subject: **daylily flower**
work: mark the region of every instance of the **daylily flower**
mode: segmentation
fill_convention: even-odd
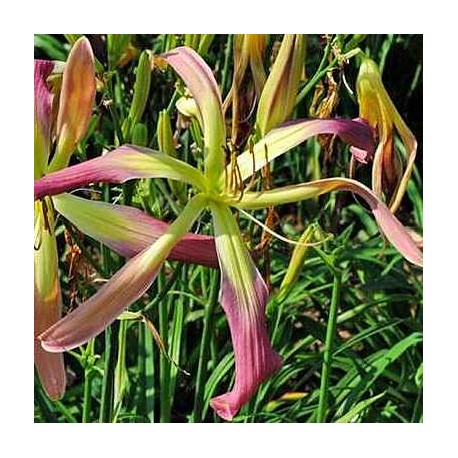
[[[56,211],[68,219],[82,232],[103,243],[124,257],[130,258],[148,246],[168,230],[169,225],[131,207],[91,201],[67,194],[35,201],[35,250],[34,255],[35,277],[34,286],[35,330],[35,363],[40,380],[50,399],[59,399],[65,391],[65,373],[62,355],[44,351],[36,336],[60,319],[62,302],[58,274],[57,246],[54,231]],[[57,138],[57,149],[55,159],[48,165],[56,118],[53,114],[52,107],[54,96],[46,81],[57,65],[53,62],[36,60],[34,64],[35,106],[35,179],[39,178],[50,169],[66,166],[74,148],[85,132],[92,109],[95,92],[95,77],[92,51],[88,40],[82,37],[75,44],[70,54],[63,73],[63,82],[57,121],[61,133]],[[211,267],[218,266],[213,237],[188,234],[170,252],[170,259],[201,264]],[[66,140],[61,140],[63,134]]]
[[[364,58],[361,64],[357,80],[357,94],[360,107],[360,117],[366,120],[376,130],[379,142],[373,159],[372,178],[372,187],[376,195],[381,198],[384,194],[391,210],[394,214],[400,205],[412,172],[415,160],[417,148],[417,142],[414,136],[396,109],[383,84],[378,66],[371,58]],[[406,151],[406,163],[404,171],[400,153],[394,146],[394,132],[398,133]]]
[[[75,147],[86,131],[92,109],[95,93],[95,80],[93,54],[89,42],[85,38],[77,40],[70,53],[62,77],[62,84],[56,120],[53,114],[53,106],[54,96],[46,80],[53,72],[56,66],[55,62],[35,60],[34,65],[34,176],[36,180],[47,172],[59,169],[66,166]],[[51,354],[44,351],[36,337],[60,318],[62,301],[58,273],[57,246],[54,231],[55,215],[50,198],[35,202],[34,212],[35,240],[34,263],[35,270],[34,289],[34,314],[35,330],[34,351],[35,365],[43,387],[51,399],[59,399],[65,391],[65,373],[62,355]],[[56,146],[52,160],[48,164],[54,137]]]
[[[265,308],[268,297],[267,287],[248,252],[231,208],[256,209],[311,198],[335,190],[345,190],[359,194],[369,205],[381,230],[396,248],[411,262],[421,265],[422,255],[402,225],[372,191],[354,180],[342,178],[331,178],[259,192],[244,191],[243,182],[269,162],[314,135],[325,133],[337,134],[344,141],[357,148],[371,152],[373,148],[372,132],[365,122],[339,119],[294,121],[272,130],[249,150],[239,155],[236,161],[226,166],[224,151],[226,136],[220,93],[210,68],[192,49],[181,47],[167,53],[163,56],[181,77],[196,101],[200,114],[204,148],[204,171],[199,170],[168,155],[143,148],[125,145],[103,156],[45,176],[35,183],[35,198],[59,194],[66,190],[99,181],[119,183],[132,178],[158,177],[183,181],[191,184],[196,192],[181,214],[161,237],[130,260],[86,302],[40,335],[42,345],[48,351],[61,352],[78,346],[95,336],[114,320],[120,313],[148,290],[166,257],[205,209],[210,209],[213,219],[216,248],[221,274],[220,302],[227,316],[235,353],[235,383],[232,390],[211,400],[211,405],[218,415],[227,420],[231,419],[256,391],[260,383],[280,368],[281,358],[270,345],[265,316]]]

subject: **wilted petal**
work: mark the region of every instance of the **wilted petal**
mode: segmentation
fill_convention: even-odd
[[[46,211],[49,224],[54,224],[51,211],[44,209],[42,202],[35,202],[35,232],[37,245],[34,252],[34,361],[40,381],[47,395],[53,400],[61,398],[65,391],[66,378],[63,359],[62,355],[57,355],[46,352],[41,346],[37,336],[59,320],[61,316],[61,294],[58,273],[57,248],[54,234],[45,227],[44,212]]]
[[[231,107],[231,122],[232,126],[231,139],[232,144],[237,146],[244,138],[244,129],[240,127],[251,117],[254,105],[259,98],[267,78],[263,63],[267,41],[267,35],[263,34],[236,34],[234,38],[233,53],[233,65],[234,69],[231,87],[223,104],[223,113],[226,113],[230,105]],[[247,77],[249,65],[251,69],[251,78]]]
[[[250,62],[251,72],[252,72],[256,90],[256,94],[260,97],[267,78],[263,63],[267,41],[267,34],[244,34],[244,52],[248,53]]]
[[[47,165],[50,149],[51,134],[52,112],[52,105],[53,95],[46,80],[51,74],[54,68],[54,62],[39,60],[35,60],[34,63],[34,174],[35,178],[40,177],[44,172]]]
[[[249,401],[262,382],[281,367],[281,358],[272,348],[268,338],[265,313],[265,307],[268,297],[268,291],[264,281],[254,265],[243,243],[240,232],[232,214],[227,207],[211,204],[215,228],[216,244],[221,270],[221,286],[220,301],[228,319],[235,355],[235,383],[232,390],[211,400],[211,405],[218,415],[227,420],[231,420],[240,408]]]
[[[383,84],[379,68],[375,62],[368,58],[364,58],[361,64],[357,80],[357,92],[361,118],[366,119],[371,126],[378,131],[379,143],[373,160],[372,177],[372,188],[380,198],[385,192],[390,209],[393,213],[398,209],[408,184],[414,165],[417,149],[417,140],[398,112]],[[406,162],[404,166],[394,145],[394,129],[398,132],[406,151]]]
[[[248,209],[256,209],[314,198],[322,194],[337,190],[354,192],[364,199],[370,207],[381,231],[399,252],[408,260],[414,264],[421,266],[423,263],[422,254],[406,229],[379,198],[368,188],[355,180],[343,178],[329,178],[302,184],[288,186],[271,190],[265,191],[261,193],[245,192],[242,199],[238,202],[234,201],[233,205],[239,208]]]
[[[205,153],[205,172],[206,176],[213,180],[218,180],[222,175],[224,168],[224,162],[225,126],[222,113],[221,95],[217,84],[211,70],[205,62],[195,51],[190,48],[184,47],[178,47],[163,55],[164,59],[173,67],[183,80],[189,89],[197,104],[201,115],[203,126]]]
[[[202,174],[195,168],[179,160],[162,153],[156,152],[147,148],[125,145],[100,157],[51,173],[36,181],[34,185],[35,191],[35,199],[39,199],[46,195],[53,195],[96,182],[121,183],[133,178],[154,178],[158,177],[174,179],[190,183],[201,189],[205,186]]]
[[[56,210],[71,222],[82,232],[99,241],[123,256],[129,258],[134,256],[152,244],[170,228],[169,224],[152,217],[138,209],[131,207],[111,204],[99,201],[92,201],[68,194],[61,194],[52,198]],[[218,266],[214,237],[195,234],[186,234],[173,248],[168,258],[172,260],[200,264],[212,267]]]
[[[271,131],[262,139],[254,145],[253,154],[248,150],[241,154],[237,159],[238,166],[242,180],[244,180],[249,177],[256,171],[261,169],[269,162],[306,140],[314,136],[321,134],[337,134],[342,140],[351,145],[367,152],[367,154],[372,155],[374,144],[372,129],[363,121],[359,119],[354,120],[334,119],[307,119],[289,122]]]
[[[57,122],[57,130],[58,142],[55,155],[51,162],[49,170],[54,171],[67,166],[74,149],[86,132],[90,119],[95,98],[96,86],[94,62],[94,57],[91,46],[87,38],[81,37],[76,41],[71,50],[63,72],[62,85],[59,101],[59,108]]]
[[[108,282],[103,285],[97,293],[53,326],[39,336],[43,347],[50,352],[60,352],[74,348],[86,342],[101,332],[127,307],[137,300],[146,292],[153,282],[161,266],[178,240],[186,233],[202,209],[202,201],[196,197],[183,211],[179,218],[171,225],[167,233],[163,235],[153,244],[137,255],[124,265]]]

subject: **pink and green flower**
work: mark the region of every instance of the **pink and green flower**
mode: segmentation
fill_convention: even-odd
[[[48,199],[53,194],[56,207],[62,209],[66,198],[59,195],[70,189],[100,181],[120,183],[133,178],[163,178],[191,183],[194,194],[179,217],[158,237],[132,258],[93,296],[77,309],[53,325],[39,336],[44,349],[57,353],[77,347],[98,334],[115,319],[121,312],[145,293],[153,282],[163,262],[179,244],[187,245],[186,234],[203,211],[210,210],[213,221],[216,251],[221,272],[220,301],[228,320],[235,354],[235,381],[233,389],[211,400],[211,405],[218,415],[230,421],[241,407],[254,395],[260,384],[281,367],[281,358],[270,344],[265,315],[265,308],[268,298],[267,288],[244,243],[233,212],[239,209],[251,210],[313,198],[322,194],[340,190],[356,193],[368,203],[381,231],[406,259],[417,265],[422,265],[422,255],[406,230],[385,205],[371,190],[352,179],[338,178],[325,179],[258,192],[246,190],[244,184],[257,171],[295,146],[313,136],[324,133],[336,134],[353,148],[371,155],[374,147],[372,130],[364,121],[337,119],[315,120],[299,120],[273,128],[250,149],[239,155],[236,160],[226,165],[225,149],[226,135],[219,90],[210,68],[191,48],[180,47],[164,55],[165,60],[172,66],[187,86],[197,104],[203,136],[204,167],[202,171],[164,153],[133,146],[125,145],[101,157],[47,175],[35,182],[35,199]],[[107,227],[103,230],[110,233],[111,229]]]

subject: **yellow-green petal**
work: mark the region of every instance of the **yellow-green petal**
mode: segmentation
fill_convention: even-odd
[[[35,237],[34,264],[34,360],[38,376],[45,391],[50,398],[54,400],[61,398],[65,391],[66,378],[63,359],[62,355],[57,355],[46,352],[41,346],[37,336],[54,324],[60,319],[61,315],[62,302],[58,271],[57,246],[53,230],[54,218],[52,209],[48,199],[47,206],[41,202],[35,202]]]

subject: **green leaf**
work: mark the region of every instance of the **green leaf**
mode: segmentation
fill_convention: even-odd
[[[67,59],[68,51],[64,44],[51,35],[41,34],[34,34],[34,46],[40,49],[46,53],[50,59],[55,60],[65,61]]]
[[[348,412],[336,421],[336,423],[345,423],[354,422],[355,418],[369,406],[379,399],[385,395],[385,392],[379,394],[358,403]]]

